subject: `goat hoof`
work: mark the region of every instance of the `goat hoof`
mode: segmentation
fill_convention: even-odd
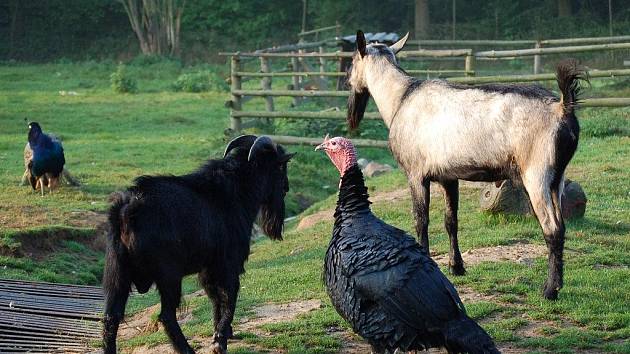
[[[213,342],[210,346],[210,353],[215,354],[227,354],[227,346],[224,346],[217,342]]]
[[[546,283],[545,284],[543,294],[544,298],[548,300],[558,300],[558,295],[559,289],[560,288],[551,286]]]
[[[449,270],[451,274],[457,276],[461,276],[465,275],[466,271],[463,265],[464,264],[458,264],[454,265],[449,265]]]

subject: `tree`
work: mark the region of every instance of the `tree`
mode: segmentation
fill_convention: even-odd
[[[179,55],[180,45],[180,29],[181,19],[186,0],[119,0],[122,4],[128,16],[131,26],[137,37],[143,54],[148,55]]]
[[[558,0],[558,16],[561,17],[566,17],[571,16],[572,11],[571,4],[571,0]]]
[[[428,0],[415,0],[415,29],[414,33],[416,39],[424,39],[428,38],[430,18],[429,13],[429,7]]]

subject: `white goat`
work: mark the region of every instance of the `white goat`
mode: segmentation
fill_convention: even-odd
[[[348,123],[353,130],[361,120],[371,94],[389,131],[389,146],[398,163],[407,174],[412,194],[416,231],[425,250],[429,252],[428,229],[429,189],[431,181],[436,181],[444,188],[446,201],[445,224],[450,240],[449,266],[452,273],[458,276],[465,273],[457,238],[458,180],[481,181],[497,181],[509,178],[524,185],[542,229],[549,250],[548,277],[544,286],[544,297],[555,300],[562,285],[563,271],[563,253],[565,229],[560,206],[564,172],[577,147],[580,127],[574,113],[579,89],[579,80],[584,78],[584,72],[579,69],[574,61],[563,62],[557,68],[557,80],[562,95],[559,99],[550,91],[536,85],[457,85],[441,80],[419,80],[410,76],[397,65],[395,55],[405,44],[409,34],[391,46],[380,44],[367,45],[363,34],[360,30],[357,34],[357,52],[354,56],[348,80],[351,90],[348,106]]]

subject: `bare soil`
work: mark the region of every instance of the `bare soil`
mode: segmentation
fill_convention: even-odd
[[[481,248],[468,250],[462,253],[462,257],[465,265],[475,265],[487,261],[509,261],[532,266],[535,258],[543,257],[547,255],[547,249],[544,245],[523,243],[516,243],[509,245],[504,245]],[[448,265],[448,254],[442,254],[432,257],[439,265]]]
[[[242,319],[235,327],[235,329],[256,333],[261,333],[260,326],[271,323],[283,322],[287,322],[295,319],[298,315],[312,311],[321,307],[321,300],[306,300],[280,304],[267,304],[254,308],[252,317]]]

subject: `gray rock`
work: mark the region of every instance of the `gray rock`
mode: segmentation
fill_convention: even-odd
[[[381,164],[373,161],[364,166],[366,167],[362,169],[363,173],[366,177],[375,177],[384,174],[393,170],[392,166],[385,164]]]
[[[496,183],[488,183],[484,189],[482,189],[480,197],[480,206],[483,211],[487,211],[493,213],[501,213],[527,215],[533,215],[529,199],[523,187],[519,185],[514,185],[511,181],[507,180]],[[584,217],[587,200],[586,196],[581,186],[576,182],[567,179],[565,182],[565,187],[561,202],[562,208],[562,214],[565,219],[579,218]]]
[[[367,166],[369,162],[368,160],[364,158],[360,158],[357,162],[360,169],[362,169],[362,170]]]

